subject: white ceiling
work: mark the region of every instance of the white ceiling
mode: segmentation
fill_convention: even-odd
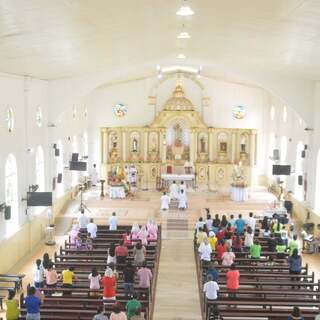
[[[53,79],[80,75],[100,70],[109,71],[145,63],[177,63],[176,56],[180,51],[180,46],[187,57],[186,64],[201,64],[205,67],[219,66],[227,70],[237,69],[274,72],[301,78],[316,80],[320,80],[320,0],[188,0],[189,4],[196,14],[184,21],[187,30],[193,38],[179,43],[176,37],[184,20],[174,14],[183,1],[179,0],[0,0],[0,71],[10,73],[29,75],[44,79]]]

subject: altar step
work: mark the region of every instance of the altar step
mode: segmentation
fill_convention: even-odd
[[[169,207],[170,210],[178,210],[178,206],[179,202],[178,200],[171,200]]]
[[[188,219],[176,219],[168,218],[167,221],[167,230],[187,231],[188,229]]]

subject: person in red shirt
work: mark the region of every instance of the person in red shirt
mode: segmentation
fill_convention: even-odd
[[[120,245],[119,245],[115,248],[115,252],[117,264],[124,264],[126,263],[126,259],[128,256],[128,249],[126,245],[125,246],[124,241],[122,241]]]
[[[220,229],[216,235],[217,239],[220,240],[224,239],[225,235],[225,230],[224,229]]]
[[[235,292],[236,292],[237,289],[239,289],[239,284],[240,274],[239,270],[236,270],[236,268],[235,264],[233,264],[230,266],[230,270],[226,273],[226,278],[227,282],[226,285],[227,289],[231,291],[229,294],[231,298],[235,298],[236,296]]]
[[[125,231],[127,232],[123,234],[123,241],[126,246],[128,246],[132,245],[131,236],[131,232],[129,231]]]
[[[222,256],[225,251],[226,253],[227,247],[227,246],[224,240],[220,240],[219,242],[218,240],[218,245],[216,247],[216,258],[219,263],[220,264],[221,264]]]
[[[103,278],[102,277],[101,282],[104,288],[103,293],[103,299],[108,300],[115,300],[116,298],[116,278],[111,268],[108,267],[105,272],[105,274]]]
[[[243,246],[243,241],[240,236],[241,235],[235,235],[237,236],[233,236],[232,241],[232,245],[234,253],[235,252],[242,252]]]

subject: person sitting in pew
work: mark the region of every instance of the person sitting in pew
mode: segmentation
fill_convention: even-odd
[[[216,249],[217,242],[218,240],[213,231],[210,231],[209,234],[208,241],[211,247],[212,251],[215,251]]]
[[[294,249],[292,255],[288,257],[289,269],[290,274],[294,274],[297,275],[301,274],[302,262],[301,256],[298,253],[298,249]],[[296,278],[292,278],[293,281],[300,281],[300,278],[298,277]]]
[[[105,312],[102,306],[99,306],[97,310],[97,312],[95,316],[94,315],[93,320],[108,320],[108,318],[105,314]]]
[[[203,287],[203,292],[204,292],[207,299],[212,300],[217,300],[218,298],[218,293],[220,289],[218,284],[215,280],[214,282],[212,275],[208,275],[207,280]]]
[[[124,242],[125,245],[128,246],[132,245],[131,237],[131,233],[128,229],[123,235],[122,238]]]
[[[59,277],[56,271],[52,262],[49,265],[47,270],[45,270],[46,287],[51,288],[55,288],[59,279]],[[53,293],[51,292],[47,293],[50,295]]]
[[[76,239],[78,238],[79,234],[79,229],[77,225],[73,225],[72,228],[72,229],[70,233],[70,244],[74,245],[75,247],[76,245]]]
[[[140,228],[138,223],[134,223],[132,226],[131,233],[131,237],[132,241],[136,240],[138,239],[138,235],[140,231]]]
[[[137,296],[134,292],[131,296],[130,300],[128,301],[126,306],[127,316],[128,320],[131,320],[132,318],[135,314],[136,310],[141,308],[142,307],[141,303],[137,300]]]
[[[114,304],[112,313],[110,315],[110,320],[127,320],[127,319],[126,312],[125,314],[122,310],[121,312],[121,306],[117,303],[115,304]]]
[[[133,250],[133,252],[134,262],[135,266],[141,266],[145,260],[146,256],[146,248],[142,244],[140,240],[135,246]]]
[[[129,255],[127,246],[125,246],[124,241],[121,241],[121,244],[115,247],[116,260],[117,264],[125,264],[128,256]]]
[[[27,296],[24,301],[25,307],[26,305],[27,313],[26,320],[40,320],[40,307],[42,303],[42,301],[36,295],[36,288],[31,286],[31,287],[28,288]]]
[[[239,234],[243,234],[245,228],[246,222],[242,217],[241,213],[240,215],[239,213],[238,219],[235,221],[236,231]]]
[[[80,216],[78,220],[78,222],[80,230],[86,230],[87,228],[88,222],[89,224],[89,220],[85,213],[85,211],[82,207],[81,211]]]
[[[138,271],[137,273],[139,280],[139,288],[143,288],[146,289],[150,288],[151,284],[151,281],[153,276],[151,271],[147,266],[145,261],[142,266]]]
[[[279,219],[276,219],[272,226],[272,233],[276,236],[280,236],[281,238],[281,233],[283,226],[281,222],[280,223]]]
[[[52,262],[52,260],[50,258],[48,253],[44,253],[42,261],[42,266],[44,270],[47,270],[49,266]]]
[[[244,247],[245,251],[249,251],[251,246],[252,246],[254,241],[253,242],[254,236],[253,231],[250,226],[248,226],[244,234]]]
[[[203,242],[201,244],[198,249],[198,251],[200,255],[200,259],[204,265],[209,263],[211,261],[211,257],[212,249],[209,243],[207,238],[205,238]]]
[[[218,244],[216,248],[216,258],[219,264],[221,264],[223,253],[224,255],[224,251],[225,253],[227,249],[227,245],[224,240],[220,240],[219,242],[218,240]]]
[[[143,245],[147,245],[148,243],[148,233],[147,229],[145,225],[143,225],[140,230],[138,234],[138,240],[140,240],[141,241]]]
[[[111,246],[108,249],[107,264],[108,266],[111,262],[112,263],[116,264],[116,256],[115,251],[116,247],[114,243],[113,242],[109,245]]]
[[[220,223],[220,228],[226,228],[228,224],[228,222],[226,216],[227,215],[223,215]]]
[[[235,221],[234,216],[233,214],[230,215],[229,224],[230,224],[232,228],[234,228],[235,231],[235,223],[236,219]]]
[[[206,218],[206,222],[205,220],[206,227],[209,232],[212,230],[213,220],[211,217],[210,213],[208,212],[210,212],[208,208],[206,208],[207,213]]]
[[[98,272],[96,267],[94,267],[93,266],[92,271],[89,275],[88,278],[90,282],[89,287],[92,292],[90,293],[94,296],[96,296],[98,293],[98,291],[100,288],[101,275]]]
[[[207,276],[211,275],[213,280],[216,281],[218,281],[219,277],[219,272],[215,267],[214,263],[211,263],[209,268],[208,268],[206,276],[209,277]]]
[[[18,299],[14,299],[15,297],[15,290],[10,290],[12,289],[8,290],[8,297],[6,301],[6,319],[9,320],[18,320],[19,318],[20,311],[19,307],[19,303]]]
[[[142,315],[141,308],[139,308],[135,311],[135,315],[131,317],[131,320],[145,320],[144,316]]]
[[[276,251],[278,260],[279,259],[284,259],[285,257],[285,255],[287,248],[284,242],[281,238],[278,238],[277,240]]]
[[[230,270],[226,273],[226,281],[227,281],[226,285],[227,289],[231,291],[229,294],[230,298],[235,298],[236,296],[236,290],[240,289],[239,288],[239,284],[240,274],[239,270],[236,269],[236,265],[234,264],[233,264],[230,266]]]
[[[292,236],[294,237],[289,241],[288,245],[289,255],[291,256],[294,250],[295,249],[299,250],[299,243],[297,239],[297,235],[296,234]]]
[[[93,220],[91,217],[90,222],[87,226],[87,233],[90,234],[91,238],[94,239],[97,237],[97,229],[98,229],[96,224],[94,222],[94,218]]]
[[[200,228],[203,229],[206,224],[206,223],[203,219],[202,217],[199,217],[198,221],[197,221],[195,226],[196,232],[199,232]],[[212,223],[211,226],[212,228]]]
[[[291,315],[289,315],[288,320],[304,320],[304,317],[302,316],[301,315],[300,309],[297,307],[293,307],[293,309]]]
[[[196,233],[197,243],[199,245],[207,238],[207,234],[208,233],[204,232],[203,228],[199,228],[199,231]]]
[[[76,281],[77,279],[77,278],[74,272],[74,267],[69,267],[69,268],[62,271],[62,287],[65,288],[72,288],[73,286],[73,281]]]
[[[242,252],[243,248],[243,241],[238,233],[236,236],[233,236],[232,243],[232,245],[234,252]]]
[[[222,265],[226,266],[230,266],[234,263],[235,255],[232,251],[231,247],[228,247],[226,252],[223,253],[222,258]]]
[[[104,288],[103,293],[103,299],[106,300],[116,300],[116,289],[117,283],[116,278],[111,268],[107,267],[105,274],[101,281],[102,284]]]
[[[255,240],[254,244],[250,247],[250,253],[251,259],[255,259],[256,260],[260,259],[261,253],[261,246],[258,240]]]
[[[128,297],[134,293],[134,286],[135,274],[136,270],[135,269],[132,265],[130,261],[128,261],[126,266],[123,271],[123,275],[124,285],[125,296]]]

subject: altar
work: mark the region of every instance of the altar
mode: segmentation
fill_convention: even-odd
[[[177,184],[179,184],[183,181],[187,188],[194,188],[195,182],[195,175],[193,174],[162,174],[161,177],[161,181],[162,187],[167,188],[170,186],[173,181],[176,181]]]
[[[123,186],[121,185],[117,186],[110,186],[109,189],[109,198],[112,199],[124,199],[126,197],[125,192],[125,190]]]
[[[248,200],[248,188],[246,187],[231,186],[231,200],[237,202],[243,202]]]

